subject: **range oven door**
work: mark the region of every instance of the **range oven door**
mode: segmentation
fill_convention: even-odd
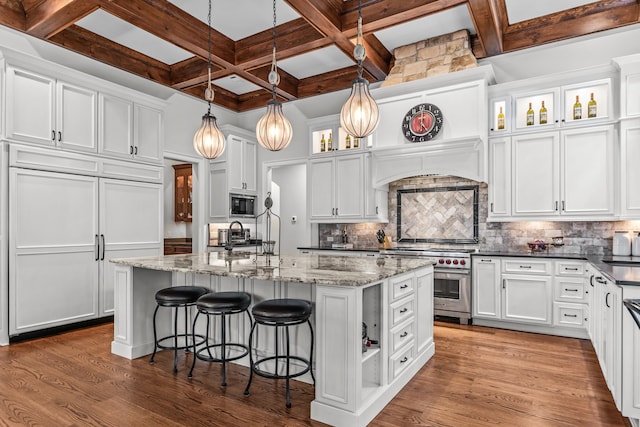
[[[471,308],[470,281],[470,270],[444,271],[436,269],[434,273],[434,313],[438,315],[456,317],[460,318],[460,322],[470,319]]]

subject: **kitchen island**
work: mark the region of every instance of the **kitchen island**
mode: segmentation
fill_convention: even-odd
[[[150,354],[153,349],[152,317],[155,306],[154,294],[161,288],[187,283],[208,286],[213,291],[244,291],[252,294],[252,303],[272,298],[304,298],[314,304],[315,352],[315,398],[311,403],[311,418],[333,425],[364,426],[371,421],[433,355],[435,350],[433,339],[433,268],[431,260],[390,257],[355,259],[349,257],[314,255],[290,255],[278,257],[245,253],[210,252],[198,254],[150,257],[112,260],[115,264],[115,300],[113,353],[131,359]],[[292,352],[308,355],[310,336],[303,327],[293,334]],[[244,316],[233,320],[231,338],[247,342],[249,325]],[[274,354],[273,341],[265,333],[258,343],[258,352],[265,355]],[[169,310],[158,319],[159,337],[168,334],[171,324]],[[366,326],[368,341],[363,345],[363,331]],[[177,276],[182,276],[184,283],[178,283]]]

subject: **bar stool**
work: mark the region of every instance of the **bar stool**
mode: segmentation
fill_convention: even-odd
[[[249,338],[250,374],[247,386],[244,392],[245,396],[249,396],[249,391],[254,373],[265,378],[286,379],[286,407],[291,408],[290,387],[289,383],[290,378],[294,378],[310,372],[315,387],[315,378],[312,370],[314,337],[313,328],[309,319],[312,311],[312,306],[310,302],[298,299],[272,299],[263,301],[255,305],[252,310],[254,321]],[[253,336],[258,324],[276,327],[275,336],[275,356],[260,358],[254,361],[251,352]],[[290,355],[289,327],[301,324],[306,322],[309,326],[311,336],[310,355],[308,360],[301,357]],[[278,332],[279,327],[284,327],[286,332],[286,355],[279,355]],[[294,373],[290,372],[290,359],[302,362],[302,369]],[[275,361],[275,370],[271,372],[261,369],[260,365],[270,361]],[[278,364],[279,360],[285,360],[286,370],[284,375],[278,373]]]
[[[226,316],[246,312],[250,323],[253,327],[253,322],[248,310],[251,302],[251,295],[245,292],[217,292],[204,295],[198,299],[196,306],[198,311],[194,319],[192,328],[194,348],[193,350],[194,356],[191,368],[188,377],[192,378],[193,370],[197,359],[203,360],[209,362],[215,362],[222,363],[222,386],[226,387],[226,362],[240,359],[249,353],[249,346],[241,343],[226,343]],[[207,316],[206,336],[204,342],[205,346],[196,350],[195,339],[195,329],[198,318],[201,313]],[[220,326],[221,339],[220,343],[209,344],[209,316],[221,316],[221,328]],[[239,351],[239,353],[230,357],[226,354],[228,349]],[[220,348],[220,357],[214,356],[216,348]],[[214,351],[212,355],[212,348]]]
[[[173,373],[177,372],[177,351],[181,349],[188,351],[193,346],[188,344],[188,338],[194,339],[197,337],[201,339],[200,343],[204,342],[204,336],[200,335],[194,336],[188,329],[188,308],[194,305],[200,297],[210,292],[208,288],[197,286],[176,286],[162,289],[155,293],[156,306],[153,317],[154,350],[149,362],[153,364],[157,349],[161,349],[174,350],[174,360]],[[174,325],[173,334],[161,338],[157,338],[156,317],[160,307],[174,308]],[[183,333],[178,333],[178,309],[183,306],[185,310],[185,328]],[[178,345],[178,338],[184,338],[184,345]],[[173,340],[173,344],[163,344],[163,341]]]

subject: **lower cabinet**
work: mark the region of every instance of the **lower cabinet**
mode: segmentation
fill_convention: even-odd
[[[502,277],[502,319],[516,322],[550,324],[552,319],[551,312],[551,288],[552,280],[551,276],[520,275],[508,274],[503,274]]]
[[[13,335],[95,318],[112,314],[114,306],[113,273],[114,265],[109,262],[110,258],[155,255],[161,254],[161,239],[162,185],[11,167],[9,178],[10,238],[9,253],[9,334]]]

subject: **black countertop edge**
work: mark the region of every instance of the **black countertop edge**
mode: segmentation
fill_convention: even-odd
[[[338,248],[326,247],[311,246],[307,247],[297,247],[298,250],[309,250],[332,251],[355,252],[374,252],[376,253],[380,251],[380,248],[367,246],[368,247],[355,246],[352,248]]]
[[[624,265],[618,264],[609,264],[603,261],[613,260],[614,257],[591,254],[561,254],[545,253],[515,252],[496,252],[484,251],[470,254],[474,257],[489,256],[498,257],[513,257],[551,259],[565,259],[586,260],[595,266],[604,276],[618,285],[627,286],[640,286],[640,264],[637,260],[637,257],[615,257],[616,261],[622,263],[627,259],[628,264]]]

